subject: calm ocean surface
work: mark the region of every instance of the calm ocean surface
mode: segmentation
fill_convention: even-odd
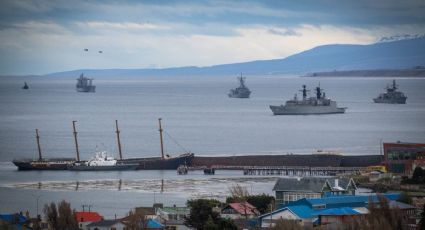
[[[75,153],[72,131],[72,120],[77,120],[77,126],[81,158],[86,159],[92,156],[96,148],[117,155],[114,121],[119,120],[122,149],[125,157],[159,156],[160,152],[157,119],[161,116],[165,132],[165,150],[169,155],[190,151],[198,155],[282,154],[290,153],[309,154],[319,149],[336,151],[346,154],[379,154],[379,141],[425,142],[425,79],[410,78],[396,79],[401,89],[408,97],[406,105],[373,104],[372,98],[383,92],[386,85],[391,83],[392,78],[317,78],[248,76],[246,84],[253,91],[251,99],[232,99],[227,97],[228,90],[238,85],[236,77],[100,77],[95,79],[96,93],[76,93],[75,88],[76,78],[32,77],[0,77],[0,212],[9,212],[21,209],[36,211],[36,195],[41,194],[40,203],[66,199],[72,202],[73,207],[79,209],[81,204],[92,204],[94,209],[109,217],[127,212],[133,206],[150,205],[155,201],[183,205],[189,197],[224,197],[232,184],[239,183],[256,192],[270,193],[275,179],[243,177],[241,172],[223,171],[212,177],[207,177],[198,172],[192,172],[185,176],[177,176],[174,171],[103,172],[18,172],[10,162],[13,158],[36,158],[35,128],[39,129],[43,154],[47,157],[74,157]],[[298,116],[273,116],[267,105],[278,105],[293,97],[304,83],[312,89],[320,83],[327,96],[337,101],[340,107],[348,107],[347,114]],[[29,84],[30,90],[20,90],[25,80]],[[161,181],[165,182],[161,192]]]

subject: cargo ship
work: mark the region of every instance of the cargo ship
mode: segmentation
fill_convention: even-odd
[[[38,131],[38,129],[36,129],[36,137],[39,157],[36,160],[32,159],[16,159],[12,161],[18,168],[18,170],[65,170],[69,167],[68,166],[73,164],[76,160],[75,158],[43,158],[40,143],[40,137]]]
[[[120,138],[119,136],[120,132],[118,128],[118,123],[116,119],[116,130],[119,155],[119,159],[116,159],[116,164],[121,166],[119,167],[115,167],[115,170],[122,170],[125,168],[131,168],[135,167],[136,170],[176,170],[181,165],[191,166],[194,158],[194,153],[185,153],[174,157],[164,154],[163,139],[162,132],[161,117],[159,120],[159,125],[161,149],[161,156],[157,157],[131,158],[123,159],[122,155]],[[16,159],[12,161],[19,170],[77,170],[77,168],[83,169],[83,168],[88,170],[93,168],[75,167],[76,165],[81,166],[87,166],[88,161],[81,161],[80,156],[77,135],[76,127],[75,125],[76,121],[73,121],[73,132],[76,150],[76,158],[43,158],[42,155],[39,139],[38,129],[36,129],[36,135],[39,158],[35,160],[31,159]],[[114,170],[112,166],[110,170]]]

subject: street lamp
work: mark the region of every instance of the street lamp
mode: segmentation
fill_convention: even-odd
[[[38,219],[39,213],[39,207],[38,209],[39,200],[42,195],[37,195],[39,196],[35,195],[32,194],[32,196],[36,199],[36,203],[37,217]]]

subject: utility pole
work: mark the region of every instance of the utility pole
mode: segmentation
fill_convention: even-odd
[[[77,121],[72,121],[73,125],[73,131],[75,143],[76,149],[77,158],[77,162],[81,161],[80,160],[79,151],[77,137],[76,127],[75,124]]]

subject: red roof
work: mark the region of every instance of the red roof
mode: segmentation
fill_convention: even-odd
[[[259,214],[258,210],[254,206],[247,202],[242,202],[240,203],[230,203],[229,206],[233,209],[240,214],[245,215],[254,215]]]
[[[102,215],[101,217],[97,212],[77,212],[75,213],[77,222],[92,222],[99,221],[103,219]]]

